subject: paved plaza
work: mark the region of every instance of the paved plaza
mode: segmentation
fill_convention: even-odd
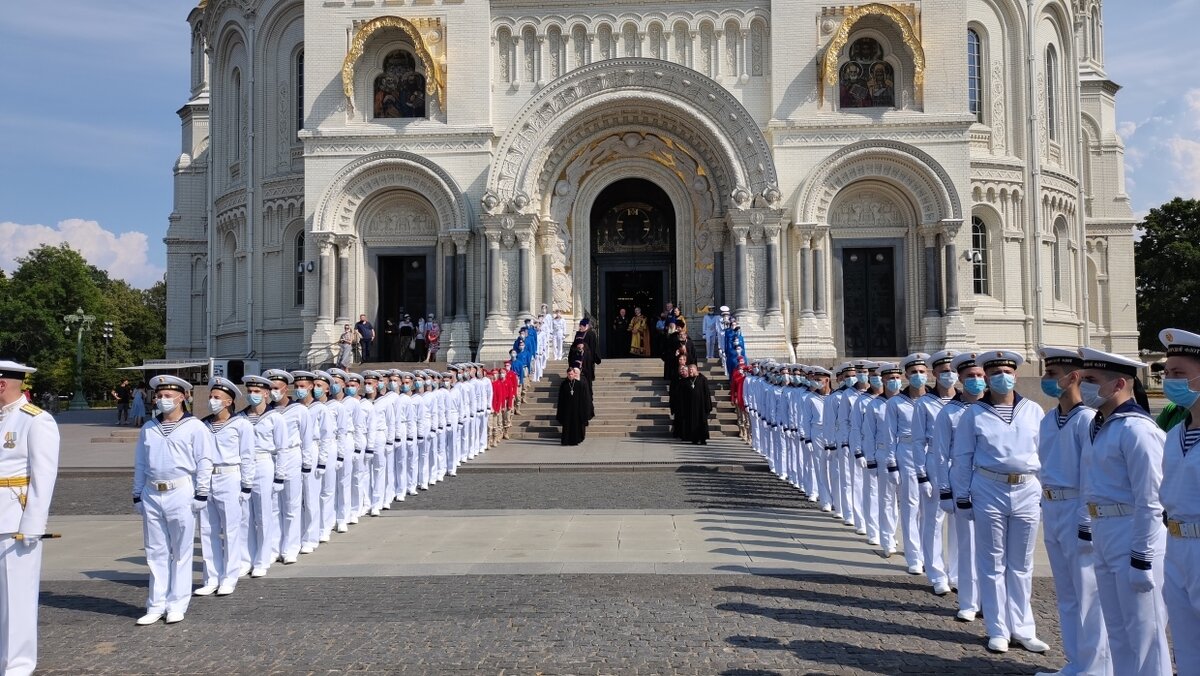
[[[934,597],[923,577],[906,575],[902,555],[884,559],[859,536],[802,500],[796,491],[766,472],[758,457],[736,439],[718,439],[705,448],[652,439],[597,439],[570,450],[542,441],[508,442],[463,467],[458,475],[357,526],[291,566],[275,565],[264,579],[243,579],[232,597],[194,599],[183,624],[135,627],[147,594],[140,522],[129,506],[131,446],[89,441],[113,430],[101,421],[74,423],[64,415],[63,473],[55,499],[51,528],[64,537],[45,546],[40,670],[44,673],[362,673],[1029,674],[1062,666],[1052,591],[1044,554],[1039,547],[1034,605],[1040,633],[1053,647],[1040,657],[1018,648],[1000,657],[985,652],[982,624],[956,622],[954,596]]]

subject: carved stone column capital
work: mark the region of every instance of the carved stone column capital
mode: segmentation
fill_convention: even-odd
[[[749,236],[750,226],[748,225],[732,225],[730,229],[735,245],[745,245]]]
[[[964,223],[964,219],[943,219],[939,224],[942,232],[949,242],[955,240]]]

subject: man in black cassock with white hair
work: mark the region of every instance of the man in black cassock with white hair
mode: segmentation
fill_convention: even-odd
[[[572,366],[567,372],[567,376],[560,385],[557,399],[556,418],[562,428],[561,445],[568,446],[578,445],[584,440],[588,423],[594,416],[591,388],[587,382],[580,379],[580,369]]]
[[[700,373],[696,364],[689,364],[687,376],[677,385],[681,400],[676,417],[680,418],[678,428],[680,438],[693,444],[707,445],[709,437],[709,418],[714,407],[712,391],[706,377]]]

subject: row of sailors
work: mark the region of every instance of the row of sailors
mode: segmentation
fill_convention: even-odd
[[[776,473],[889,556],[896,552],[898,520],[909,574],[925,573],[938,596],[957,588],[958,619],[969,623],[982,610],[991,652],[1006,652],[1012,639],[1034,653],[1049,647],[1037,637],[1031,603],[1034,546],[1039,523],[1054,578],[1066,664],[1061,674],[1171,675],[1172,670],[1166,630],[1169,613],[1179,674],[1200,674],[1200,451],[1200,391],[1200,335],[1169,329],[1160,336],[1167,350],[1165,395],[1192,414],[1165,437],[1150,416],[1137,374],[1145,364],[1092,349],[1041,348],[1042,390],[1059,404],[1048,412],[1016,392],[1016,372],[1024,360],[1013,351],[917,353],[897,363],[845,362],[832,372],[822,367],[759,361],[748,367],[741,397],[749,419],[748,439]]]
[[[508,423],[516,392],[515,377],[507,367],[491,371],[476,363],[450,365],[448,371],[287,371],[275,369],[244,377],[246,407],[235,411],[240,389],[226,378],[211,379],[207,418],[199,419],[186,411],[191,383],[170,375],[151,379],[158,415],[142,427],[137,441],[132,495],[135,509],[143,516],[145,547],[150,583],[146,614],[136,622],[140,625],[182,621],[192,595],[231,595],[241,576],[263,577],[275,561],[290,564],[369,514],[373,516],[456,473],[459,465],[496,444]],[[199,517],[204,567],[202,587],[192,591],[192,551],[196,513]]]

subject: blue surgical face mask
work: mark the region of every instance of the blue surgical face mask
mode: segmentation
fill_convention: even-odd
[[[282,401],[285,395],[284,391],[280,390],[272,389],[270,394],[271,398],[274,402],[278,402]]]
[[[1049,397],[1057,399],[1063,394],[1063,389],[1059,383],[1059,381],[1053,378],[1043,378],[1040,382],[1042,392]]]
[[[412,390],[412,386],[409,384],[402,384],[401,389],[402,393],[408,393]]]
[[[248,402],[253,406],[257,406],[262,404],[264,398],[261,393],[248,393],[247,398]]]
[[[953,371],[945,371],[938,374],[937,377],[938,384],[945,389],[952,389],[958,381],[957,373]]]
[[[858,384],[867,385],[870,381],[869,375],[864,373],[865,374],[857,374],[856,379]]]
[[[917,372],[909,375],[908,380],[910,386],[914,388],[921,388],[925,386],[927,382],[927,378],[926,374]]]
[[[988,378],[989,388],[998,395],[1007,395],[1015,389],[1016,379],[1015,375],[1004,373],[996,373]]]
[[[323,388],[319,387],[314,387],[313,394],[314,398],[321,398],[325,393]]]
[[[385,392],[387,388],[387,383],[382,382],[378,382],[380,383],[377,383],[377,388],[379,393]]]
[[[357,392],[357,387],[353,386],[347,386],[345,389],[346,395],[351,397],[356,396]]]
[[[173,399],[165,397],[156,399],[156,405],[159,411],[163,413],[170,413],[177,408],[177,402]]]
[[[332,395],[337,396],[343,392],[343,386],[336,384],[331,384],[331,389],[330,391]]]
[[[873,388],[882,388],[883,384],[882,378],[879,376],[868,376],[868,384]]]
[[[294,398],[298,400],[304,399],[308,396],[309,390],[306,388],[294,388]]]
[[[388,390],[395,392],[399,390],[399,384],[395,381],[389,381],[387,386]]]
[[[965,392],[970,395],[976,397],[980,396],[986,389],[986,382],[984,378],[980,376],[973,376],[965,378],[962,382]]]
[[[1184,378],[1165,378],[1163,381],[1163,390],[1166,397],[1177,406],[1184,409],[1191,409],[1200,397],[1200,393],[1190,389],[1189,380]]]
[[[899,391],[901,387],[901,380],[894,378],[889,378],[885,383],[886,388],[888,392],[895,393]]]
[[[1085,381],[1080,383],[1080,393],[1084,404],[1093,408],[1099,408],[1113,395],[1103,396],[1100,395],[1101,386],[1099,383],[1087,382]]]

